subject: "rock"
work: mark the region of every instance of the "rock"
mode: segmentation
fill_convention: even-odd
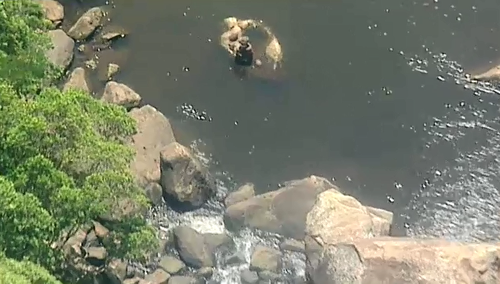
[[[499,81],[500,79],[500,65],[498,65],[488,70],[483,73],[477,74],[478,75],[473,75],[472,78],[476,80],[487,81]]]
[[[250,266],[250,270],[259,272],[266,270],[277,273],[281,270],[281,252],[272,248],[266,247],[258,244],[255,248],[251,258]]]
[[[96,235],[94,229],[90,230],[86,236],[86,238],[84,242],[84,246],[88,247],[91,246],[99,246],[100,243],[99,240]]]
[[[46,18],[51,21],[54,22],[60,22],[63,20],[64,16],[64,8],[59,2],[52,0],[36,0],[34,1],[38,3],[41,5],[44,12]]]
[[[211,278],[214,272],[214,269],[211,267],[201,267],[196,273],[199,277],[203,277],[203,278],[207,279]]]
[[[165,284],[170,283],[169,280],[170,276],[168,273],[161,269],[158,269],[153,272],[153,273],[146,276],[145,280],[150,282],[152,284]]]
[[[66,91],[70,89],[76,89],[81,90],[86,92],[90,92],[90,89],[87,83],[86,78],[85,69],[81,67],[78,67],[73,70],[64,86],[63,87],[63,91]]]
[[[71,255],[82,256],[82,254],[81,247],[85,240],[87,235],[86,231],[82,229],[78,229],[75,234],[74,234],[64,243],[63,248],[64,252],[68,255]]]
[[[375,236],[388,235],[390,226],[392,222],[392,213],[385,211],[387,219],[382,220],[383,214],[375,215],[358,201],[352,197],[341,193],[335,189],[330,189],[317,196],[316,203],[307,216],[306,227],[306,231],[308,235],[319,237],[323,242],[328,243],[348,242],[354,239],[361,238],[367,238]],[[386,223],[383,225],[375,226],[374,217],[378,223]]]
[[[305,251],[305,244],[301,241],[296,240],[292,239],[287,239],[280,244],[280,249],[294,252],[304,253]]]
[[[226,258],[224,262],[226,265],[230,265],[244,263],[246,259],[245,260],[245,255],[241,252],[237,252],[230,255]]]
[[[68,32],[69,36],[76,40],[85,40],[88,36],[92,34],[98,26],[100,26],[102,20],[104,16],[104,11],[98,7],[94,7],[85,12],[70,29]]]
[[[104,272],[107,277],[111,282],[113,284],[122,284],[123,280],[126,278],[127,274],[127,263],[122,260],[117,259],[113,259],[106,267],[105,271]]]
[[[276,233],[292,238],[301,239],[305,236],[306,220],[307,215],[316,202],[316,196],[325,190],[336,187],[327,180],[328,179],[312,176],[304,179],[287,182],[285,186],[275,191],[255,196],[249,199],[232,205],[227,208],[224,215],[225,226],[229,229],[236,230],[246,226],[269,232]]]
[[[195,278],[187,276],[173,276],[169,279],[168,284],[196,284],[199,282]]]
[[[88,60],[84,62],[85,66],[89,69],[94,70],[97,68],[97,64],[96,60],[92,59]]]
[[[183,263],[183,262],[176,258],[171,256],[163,256],[160,261],[159,266],[161,268],[170,274],[177,274],[187,266]]]
[[[174,198],[176,201],[189,207],[198,207],[204,204],[215,191],[215,184],[211,181],[207,171],[192,153],[189,149],[175,142],[164,147],[160,153],[160,157],[161,183],[165,197]]]
[[[124,84],[119,83],[111,81],[106,84],[101,100],[110,103],[122,106],[129,109],[139,106],[142,97],[129,87]]]
[[[205,246],[208,248],[206,249],[212,253],[213,253],[219,248],[224,246],[229,247],[233,245],[234,244],[232,239],[228,235],[224,233],[220,234],[212,233],[205,233],[207,234],[203,234],[204,238]]]
[[[268,271],[269,270],[258,271],[258,276],[260,280],[269,282],[273,283],[280,278],[280,275],[274,272]]]
[[[187,264],[195,268],[208,267],[214,266],[214,257],[211,253],[207,248],[205,244],[205,239],[203,235],[199,233],[195,230],[189,227],[185,226],[181,226],[174,228],[175,246],[182,260]]]
[[[146,195],[152,204],[156,206],[161,205],[163,202],[163,194],[161,185],[155,182],[152,182],[147,185],[145,190],[146,194]]]
[[[101,224],[99,222],[93,221],[93,230],[95,231],[96,235],[101,241],[105,239],[109,234],[109,230]]]
[[[236,203],[247,200],[248,199],[255,196],[254,184],[250,183],[246,183],[235,191],[228,194],[224,201],[226,207],[228,207]]]
[[[133,277],[135,278],[126,279],[119,283],[120,284],[138,284],[142,281],[140,280],[145,280],[138,277]],[[113,284],[115,284],[114,282]]]
[[[392,223],[393,217],[393,213],[379,208],[369,207],[371,206],[366,206],[366,208],[370,214],[371,218],[372,218],[374,234],[378,236],[386,236],[390,234]]]
[[[61,30],[52,30],[47,33],[51,41],[52,46],[53,47],[46,51],[46,55],[49,61],[56,66],[65,70],[68,68],[73,59],[74,53],[75,42]]]
[[[242,284],[254,284],[258,283],[259,279],[257,272],[248,270],[243,270],[240,275],[240,279]]]
[[[120,69],[119,65],[113,63],[109,63],[111,64],[108,64],[107,72],[107,76],[108,80],[111,80],[114,75],[118,73]]]
[[[175,139],[170,122],[165,116],[149,104],[138,109],[130,110],[129,115],[137,122],[137,132],[133,137],[133,141],[132,145],[136,153],[135,158],[131,166],[133,172],[137,179],[141,184],[146,185],[151,182],[160,182],[160,167],[159,154],[161,149],[165,146],[175,141]]]
[[[308,256],[306,273],[313,284],[345,283],[412,283],[426,284],[443,283],[500,283],[499,273],[500,269],[500,246],[496,244],[484,243],[479,244],[465,243],[442,240],[380,237],[382,238],[358,239],[349,244],[325,244],[320,251],[307,248]]]
[[[105,248],[103,247],[89,247],[86,251],[86,260],[91,264],[95,266],[99,266],[104,265],[107,256],[107,252]]]
[[[119,37],[124,37],[125,35],[125,34],[118,32],[107,32],[101,35],[103,36],[101,38],[104,40],[109,41]]]

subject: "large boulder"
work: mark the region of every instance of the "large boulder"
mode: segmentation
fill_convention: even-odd
[[[130,109],[139,106],[141,100],[141,96],[131,88],[124,84],[118,83],[113,81],[109,81],[106,85],[101,99],[106,102],[122,106],[126,108],[126,109]]]
[[[131,167],[138,181],[145,186],[151,182],[160,182],[160,166],[159,153],[165,146],[175,141],[174,134],[170,122],[165,116],[150,105],[147,105],[142,107],[131,110],[128,114],[137,122],[137,132],[132,138],[132,145],[136,153],[135,159],[132,163]]]
[[[343,194],[337,190],[332,188],[323,192],[317,196],[316,202],[308,214],[306,222],[306,234],[318,237],[325,243],[332,243],[347,242],[359,238],[367,238],[375,236],[385,236],[389,234],[390,226],[392,222],[392,213],[381,209],[369,209],[361,204],[358,200],[350,196]]]
[[[237,189],[236,191],[229,193],[226,197],[224,201],[225,206],[228,207],[236,203],[244,201],[250,198],[255,196],[254,184],[250,183],[246,183]]]
[[[64,85],[63,87],[63,91],[66,91],[70,89],[74,89],[81,90],[86,92],[90,92],[90,89],[87,83],[86,78],[86,73],[84,68],[80,67],[76,68],[75,68],[69,76],[67,81]]]
[[[500,283],[500,245],[487,243],[477,244],[455,242],[443,240],[399,238],[382,237],[384,238],[358,239],[350,243],[326,244],[307,242],[307,276],[312,284],[342,284],[346,283],[359,284],[400,284],[475,283],[493,284]]]
[[[80,41],[84,40],[95,31],[96,28],[101,25],[102,20],[104,16],[104,11],[99,7],[94,7],[85,12],[70,29],[67,34],[74,39]]]
[[[215,265],[215,253],[217,249],[223,246],[232,244],[232,240],[225,234],[202,234],[187,226],[179,226],[174,229],[174,238],[175,246],[182,260],[188,265],[195,268],[212,267]]]
[[[251,271],[255,271],[259,272],[264,271],[270,271],[276,273],[280,271],[282,263],[281,262],[281,252],[278,250],[260,245],[255,247],[255,248],[253,253],[251,257],[250,268]]]
[[[187,147],[175,142],[168,145],[162,149],[160,154],[161,184],[167,201],[172,198],[177,202],[188,207],[198,207],[204,204],[215,191],[215,184],[209,175],[207,170]]]
[[[55,23],[61,22],[63,20],[64,16],[64,7],[58,1],[52,0],[35,0],[35,2],[39,3],[41,6],[47,19]]]
[[[69,37],[64,31],[58,29],[47,32],[51,42],[52,46],[46,53],[48,60],[53,64],[63,69],[67,69],[73,59],[74,55],[74,50],[75,44],[74,40]]]
[[[296,180],[285,183],[285,186],[275,191],[265,193],[231,205],[227,208],[224,217],[225,224],[229,229],[236,230],[247,226],[269,232],[281,234],[285,236],[297,239],[301,239],[305,236],[306,224],[306,217],[315,204],[317,195],[335,186],[323,177],[312,176],[301,180]]]

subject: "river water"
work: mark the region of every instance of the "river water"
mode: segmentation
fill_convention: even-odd
[[[488,68],[500,60],[500,2],[496,0],[373,1],[369,0],[245,1],[226,0],[212,1],[193,0],[173,1],[141,0],[116,0],[111,13],[112,23],[126,28],[131,34],[115,51],[120,55],[113,58],[124,68],[116,80],[130,85],[148,102],[173,120],[179,140],[187,145],[192,142],[237,183],[254,182],[259,191],[274,189],[280,182],[313,174],[332,178],[347,192],[366,204],[395,211],[395,234],[440,236],[470,241],[500,239],[500,197],[498,189],[500,178],[500,122],[498,118],[498,91],[492,86],[480,86],[468,83],[464,73]],[[229,70],[230,60],[218,44],[222,20],[229,16],[260,19],[273,29],[284,49],[284,64],[277,73],[251,77],[242,80]],[[205,111],[207,120],[195,115]]]

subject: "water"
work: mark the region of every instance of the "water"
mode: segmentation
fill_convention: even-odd
[[[495,0],[373,1],[366,0],[334,1],[194,1],[115,0],[116,7],[111,11],[112,23],[130,30],[130,37],[102,59],[120,63],[123,68],[117,79],[138,91],[147,103],[154,105],[173,120],[178,139],[186,144],[197,140],[196,148],[206,154],[212,168],[227,181],[221,183],[221,193],[247,181],[254,182],[260,192],[276,188],[280,182],[314,174],[334,179],[344,190],[364,203],[395,212],[396,234],[426,235],[471,241],[499,239],[500,200],[498,183],[500,179],[498,102],[500,91],[496,86],[471,82],[465,72],[483,70],[500,61],[499,2]],[[241,80],[229,70],[230,60],[218,44],[222,19],[228,16],[262,19],[271,27],[282,43],[285,61],[278,75],[267,78],[257,77]],[[182,217],[164,213],[172,219],[214,225],[199,230],[222,230],[219,207],[215,206],[209,210]],[[252,231],[237,237],[241,249],[248,252],[255,243],[265,241]],[[230,284],[233,271],[228,268],[216,276]]]

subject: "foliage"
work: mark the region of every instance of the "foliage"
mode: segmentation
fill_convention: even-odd
[[[32,0],[5,1],[0,1],[0,77],[9,79],[14,88],[24,93],[33,93],[40,89],[46,82],[50,82],[61,74],[60,70],[50,64],[45,56],[45,52],[50,46],[50,42],[44,32],[49,28],[50,22],[44,19],[43,12],[40,6]]]
[[[129,168],[133,157],[133,151],[124,141],[135,132],[135,124],[122,107],[101,102],[83,91],[71,90],[64,92],[48,86],[58,74],[45,56],[49,41],[45,33],[47,26],[40,8],[31,0],[20,0],[12,1],[0,0],[0,283],[45,283],[54,284],[59,283],[44,268],[55,274],[65,261],[60,241],[64,232],[72,231],[104,216],[114,216],[114,221],[106,225],[112,231],[105,245],[111,257],[140,260],[157,245],[154,229],[147,225],[141,213],[147,205],[145,196],[134,180]]]
[[[46,270],[37,265],[27,261],[15,261],[15,260],[6,258],[4,255],[0,255],[0,284],[31,284],[35,283],[52,284],[62,284]]]

